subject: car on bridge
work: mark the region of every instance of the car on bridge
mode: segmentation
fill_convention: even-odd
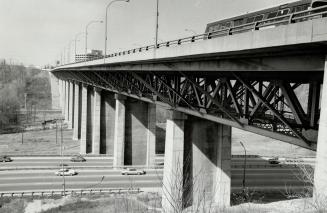
[[[122,176],[123,175],[143,175],[147,173],[143,170],[138,170],[135,168],[127,168],[121,171]]]
[[[71,159],[72,162],[85,162],[86,160],[83,156],[79,155],[74,155]]]
[[[75,170],[71,169],[63,168],[65,169],[60,169],[54,173],[56,174],[54,175],[61,176],[70,176],[77,175],[77,172]]]
[[[4,156],[0,156],[0,162],[11,162],[12,160],[9,156],[3,155]]]

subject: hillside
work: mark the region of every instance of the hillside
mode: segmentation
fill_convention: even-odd
[[[32,67],[26,67],[22,65],[13,65],[7,64],[4,60],[0,64],[0,133],[6,132],[6,130],[14,128],[19,128],[20,123],[18,118],[21,110],[25,108],[25,93],[26,95],[26,107],[27,112],[32,112],[32,110],[45,109],[51,109],[51,93],[50,82],[48,73],[36,68]]]

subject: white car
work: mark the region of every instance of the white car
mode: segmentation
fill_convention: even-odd
[[[77,174],[77,172],[75,170],[71,169],[60,169],[54,173],[56,174],[54,175],[61,176],[72,176]]]
[[[123,175],[143,175],[147,173],[143,170],[138,170],[134,168],[128,168],[121,171],[122,176]]]

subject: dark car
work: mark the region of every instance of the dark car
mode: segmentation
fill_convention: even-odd
[[[268,162],[271,164],[280,164],[280,161],[278,157],[276,157],[268,159]]]
[[[58,166],[61,168],[64,168],[62,167],[69,169],[68,167],[69,165],[64,163],[60,163]]]
[[[87,160],[80,155],[76,155],[72,157],[71,160],[73,162],[84,162]]]
[[[0,162],[11,162],[12,160],[10,157],[6,156],[0,156]]]

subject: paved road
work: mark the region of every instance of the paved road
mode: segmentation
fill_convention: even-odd
[[[112,169],[113,157],[87,157],[87,162],[70,162],[70,157],[64,157],[63,162],[69,165],[70,168],[74,168],[79,174],[71,177],[65,177],[66,187],[68,189],[112,188],[140,187],[141,188],[156,188],[161,187],[163,168],[146,170],[146,175],[138,176],[122,176],[119,170]],[[62,189],[63,178],[53,175],[58,168],[61,161],[59,157],[15,157],[13,162],[4,163],[0,162],[0,192],[15,191],[30,191]],[[290,188],[295,189],[299,189],[303,188],[303,179],[301,171],[293,165],[287,165],[283,162],[282,167],[270,165],[266,159],[254,158],[248,158],[247,165],[252,168],[246,168],[246,186],[251,189],[260,190],[269,190],[273,189],[281,191],[285,191]],[[244,158],[234,158],[232,161],[232,189],[236,191],[242,188]],[[156,157],[156,163],[159,164],[163,163],[163,157]]]
[[[13,157],[13,162],[6,163],[0,162],[0,170],[11,169],[27,169],[31,168],[36,169],[45,169],[47,168],[56,169],[61,162],[61,157]],[[85,162],[71,162],[69,157],[63,157],[63,163],[67,164],[73,168],[85,168],[83,167],[92,168],[112,168],[113,162],[113,157],[86,157],[87,161]],[[257,158],[248,158],[246,163],[247,167],[253,167],[257,166],[264,167],[271,167],[267,159]],[[244,163],[244,158],[232,158],[232,167],[237,168],[243,167]],[[156,165],[162,166],[164,161],[163,157],[157,157],[155,161]]]
[[[101,168],[82,168],[77,169],[78,175],[70,177],[65,177],[66,187],[68,189],[111,188],[124,188],[129,187],[152,188],[161,187],[161,184],[163,169],[154,169],[146,170],[146,175],[138,176],[123,176],[120,174],[120,170],[114,170],[110,168],[105,169]],[[41,170],[16,170],[0,171],[0,192],[11,191],[44,190],[62,189],[63,178],[54,175],[55,169],[43,169]],[[272,167],[270,168],[246,168],[246,186],[252,189],[260,190],[269,189],[274,189],[283,191],[287,188],[303,188],[303,183],[300,170],[292,167]],[[243,177],[243,168],[232,168],[232,189],[236,190],[241,189]]]

